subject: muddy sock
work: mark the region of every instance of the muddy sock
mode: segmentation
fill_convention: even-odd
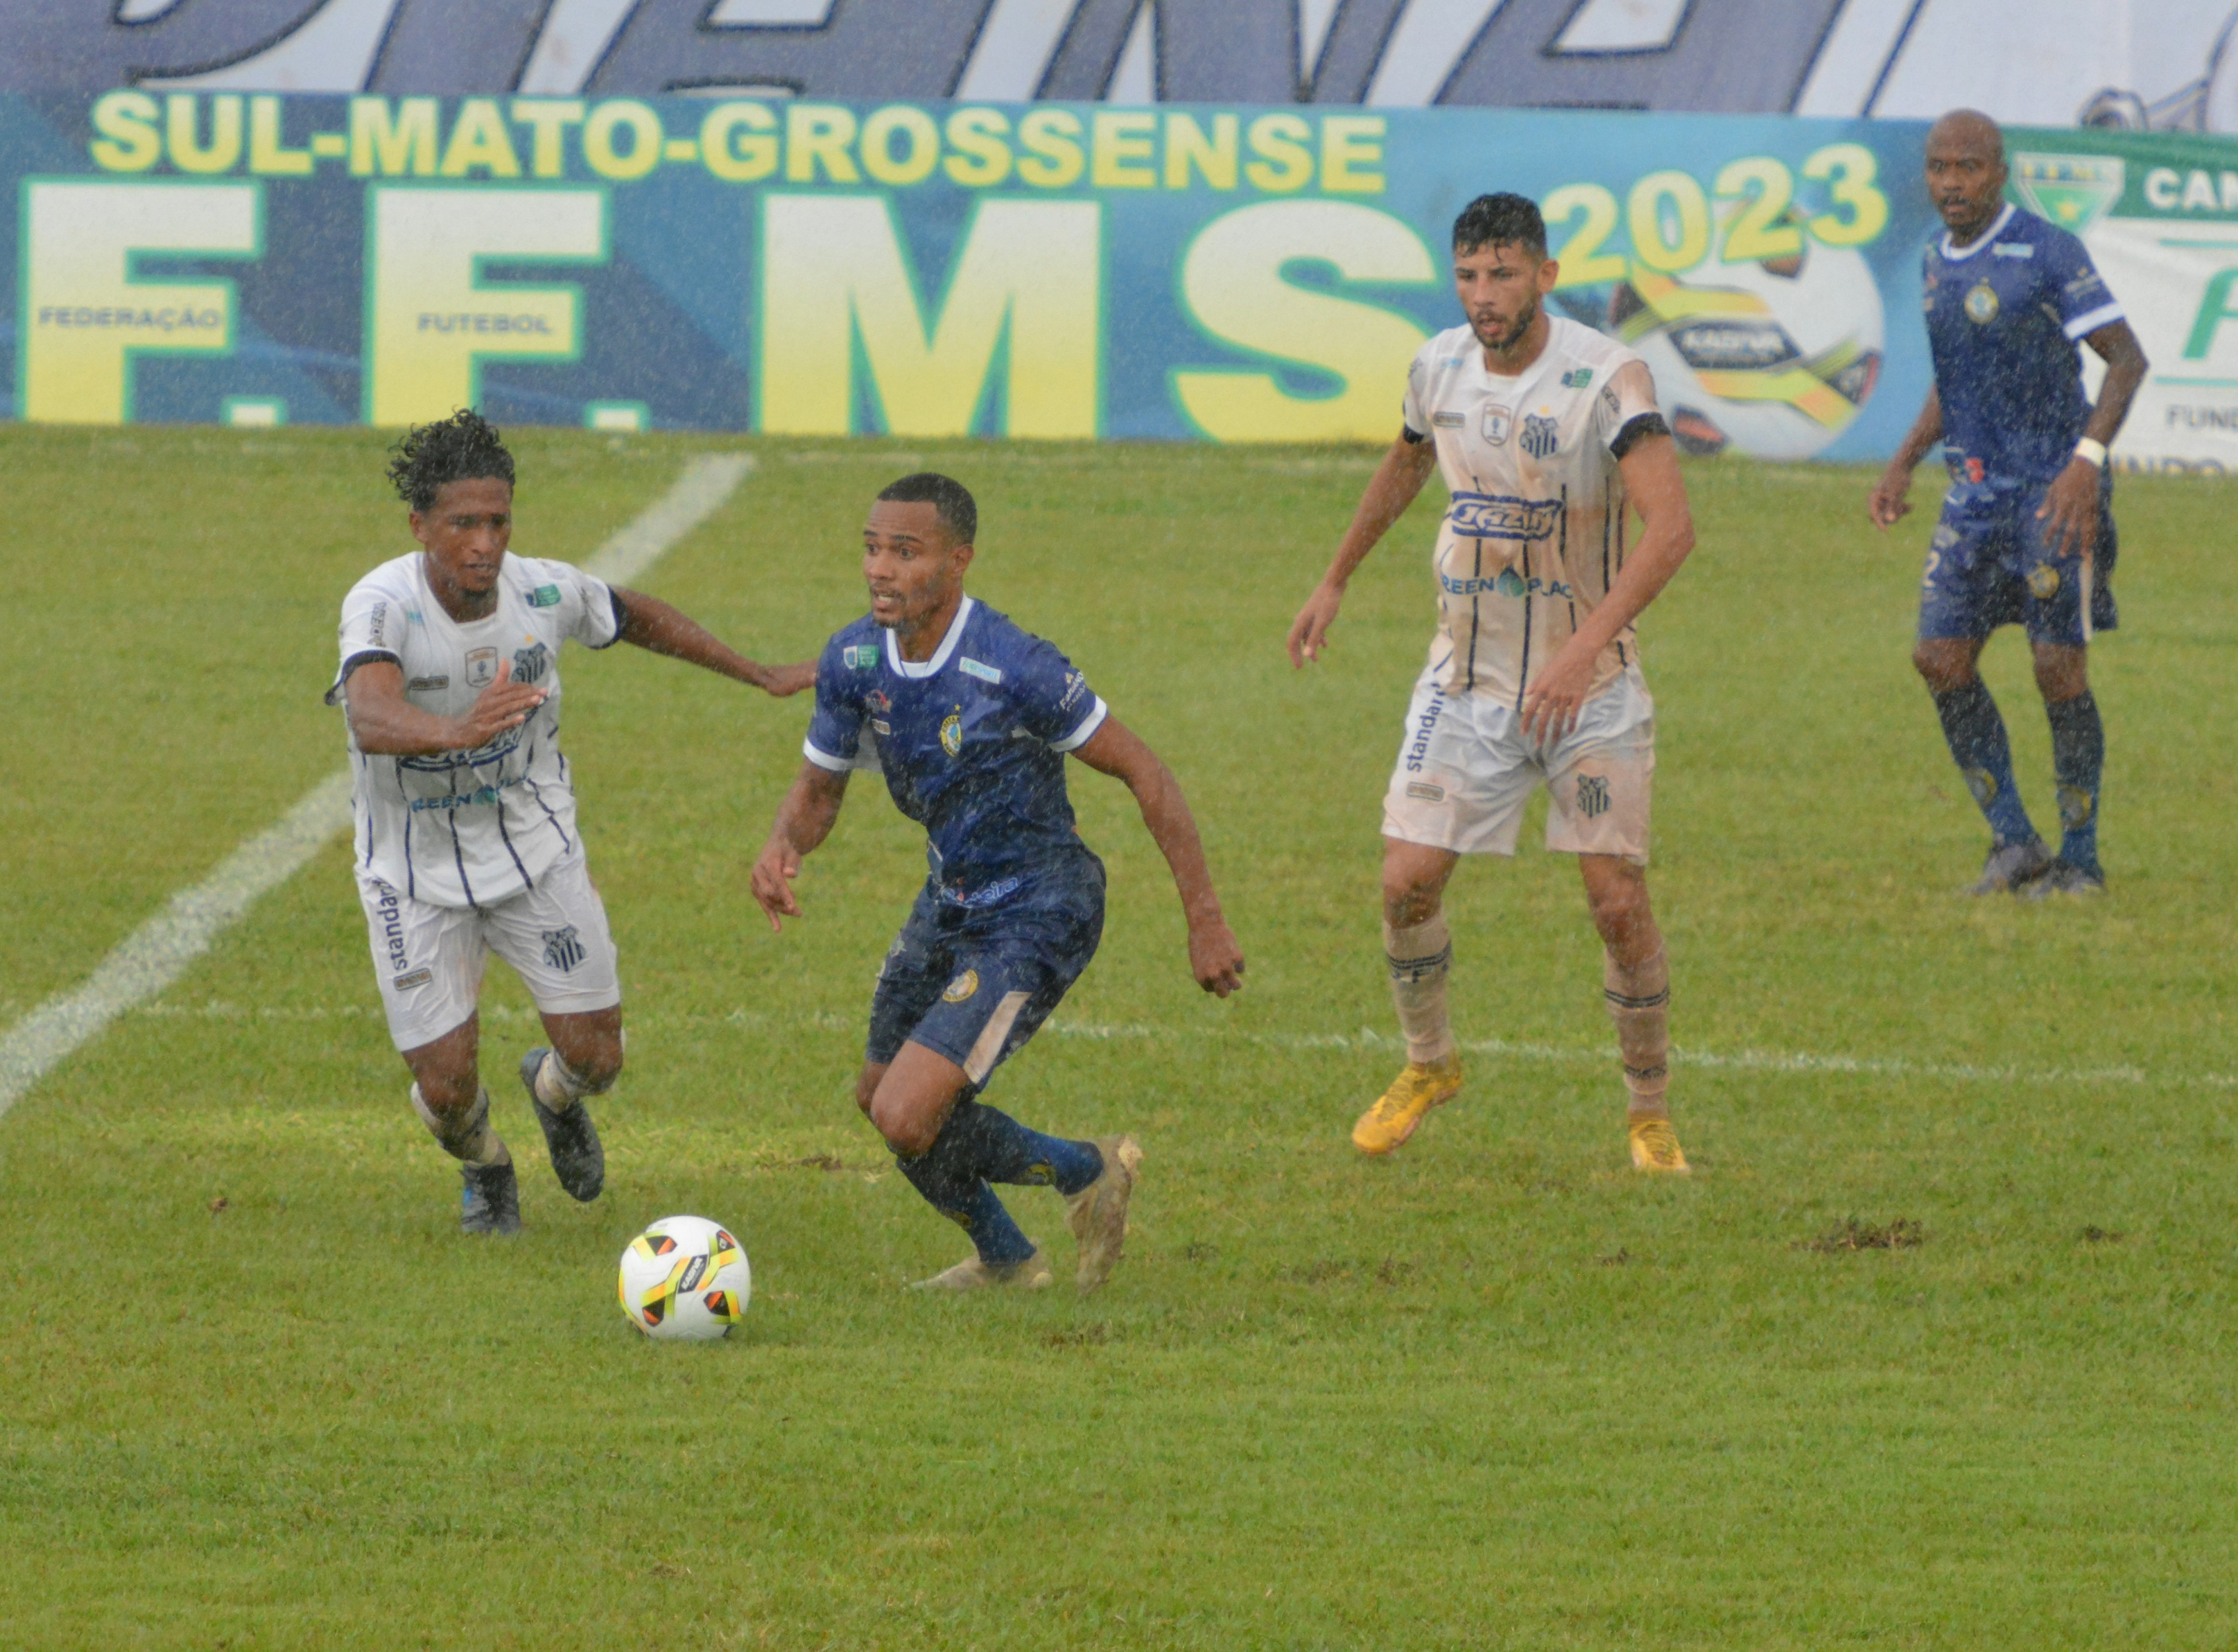
[[[1425,1065],[1447,1058],[1456,1048],[1447,1016],[1447,980],[1453,956],[1448,926],[1441,912],[1414,926],[1401,928],[1385,923],[1383,933],[1394,1000],[1410,1062]]]
[[[1660,945],[1652,957],[1631,967],[1620,965],[1612,954],[1605,955],[1605,998],[1617,1032],[1632,1118],[1667,1116],[1669,972],[1666,951]]]

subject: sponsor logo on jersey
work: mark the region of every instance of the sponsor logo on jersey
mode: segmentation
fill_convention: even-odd
[[[545,675],[550,663],[550,655],[546,645],[539,640],[531,647],[515,652],[513,657],[512,680],[525,684],[533,684]]]
[[[2016,259],[2033,259],[2036,249],[2031,243],[1994,242],[1991,249],[1993,256]]]
[[[1429,702],[1417,720],[1416,730],[1406,753],[1405,766],[1409,772],[1419,772],[1422,766],[1427,748],[1444,707],[1445,696],[1442,688],[1434,691]]]
[[[1557,421],[1552,417],[1532,415],[1525,417],[1519,445],[1531,457],[1542,460],[1552,455],[1558,447],[1559,429]]]
[[[951,981],[943,993],[944,1001],[953,1004],[966,1001],[976,993],[979,985],[979,979],[975,970],[967,969]]]
[[[1407,797],[1437,803],[1445,799],[1446,793],[1443,786],[1432,783],[1410,780],[1405,787]]]
[[[1004,680],[1003,671],[967,656],[959,657],[958,668],[963,673],[993,684],[999,684]]]
[[[468,688],[479,690],[486,688],[494,682],[497,674],[499,650],[494,647],[482,647],[468,651],[465,660],[464,680]]]
[[[447,689],[451,680],[447,673],[412,678],[407,684],[407,691],[432,692]]]
[[[393,989],[400,992],[408,991],[429,984],[432,980],[432,969],[424,967],[396,977],[392,983]]]
[[[1999,313],[2000,304],[1996,293],[1987,282],[1983,280],[1969,291],[1963,302],[1964,314],[1976,324],[1985,325],[1993,321]]]
[[[401,914],[401,903],[396,891],[384,881],[376,881],[374,886],[377,891],[376,910],[382,929],[384,942],[393,972],[401,973],[405,970],[408,961]]]
[[[846,646],[843,650],[843,662],[847,668],[857,670],[869,670],[876,667],[879,660],[878,645]]]
[[[384,600],[375,604],[369,617],[368,627],[368,639],[376,645],[384,645],[386,641],[386,628],[388,604]]]
[[[959,755],[963,741],[962,726],[959,715],[952,713],[944,719],[939,726],[939,740],[944,750],[952,758]]]
[[[1060,710],[1069,710],[1081,697],[1085,692],[1084,675],[1076,669],[1068,671],[1066,677],[1066,687],[1060,702]]]
[[[583,962],[587,955],[575,926],[567,926],[558,929],[542,932],[543,956],[547,966],[566,973]]]
[[[558,607],[562,600],[560,588],[555,585],[546,585],[533,588],[528,594],[527,601],[531,607],[540,608]]]
[[[1434,413],[1432,423],[1438,428],[1462,428],[1466,423],[1464,415],[1457,411],[1438,411]]]
[[[1482,409],[1480,416],[1480,430],[1484,440],[1494,446],[1505,445],[1511,433],[1513,415],[1511,408],[1497,404],[1486,404]]]
[[[1611,804],[1607,780],[1604,777],[1588,774],[1579,776],[1576,789],[1576,803],[1579,812],[1589,819],[1595,818],[1606,812]]]
[[[1495,575],[1478,577],[1440,576],[1441,587],[1449,594],[1467,598],[1493,594],[1514,598],[1526,595],[1541,595],[1566,599],[1573,596],[1573,587],[1566,581],[1545,580],[1534,574],[1526,578],[1511,567]]]
[[[1455,536],[1526,542],[1546,541],[1554,534],[1564,508],[1560,501],[1527,501],[1509,496],[1473,494],[1464,491],[1453,494],[1448,519]]]
[[[1559,381],[1564,388],[1575,389],[1585,388],[1592,383],[1594,370],[1588,367],[1582,367],[1563,374]]]
[[[414,813],[454,809],[469,806],[493,805],[500,801],[499,789],[493,786],[485,786],[468,793],[411,799],[409,806]]]

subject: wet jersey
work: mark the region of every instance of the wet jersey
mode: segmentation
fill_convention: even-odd
[[[2077,340],[2124,315],[2076,236],[2008,203],[1987,231],[1962,249],[1945,234],[1923,255],[1924,308],[1948,455],[1954,472],[1964,481],[2050,481],[2067,466],[2088,422],[2091,407],[2082,390]]]
[[[1566,318],[1553,317],[1546,348],[1522,375],[1508,378],[1487,371],[1481,346],[1466,324],[1437,335],[1418,353],[1409,370],[1403,414],[1409,440],[1431,440],[1452,501],[1439,532],[1433,561],[1439,589],[1439,624],[1430,658],[1447,693],[1486,692],[1520,707],[1534,673],[1549,662],[1613,583],[1626,553],[1626,496],[1617,461],[1642,435],[1664,433],[1649,370],[1638,356],[1614,340]],[[1626,627],[1597,660],[1592,690],[1597,694],[1636,659],[1632,627]]]
[[[506,554],[500,566],[497,607],[487,618],[461,623],[446,613],[427,582],[424,554],[415,552],[375,567],[353,587],[343,604],[340,633],[341,669],[327,696],[329,705],[342,701],[351,672],[370,660],[394,661],[404,673],[404,699],[420,709],[447,717],[465,714],[507,662],[513,681],[545,688],[548,697],[523,723],[479,748],[420,756],[366,754],[351,738],[356,866],[420,901],[446,906],[490,906],[520,893],[576,845],[575,806],[567,766],[560,748],[561,644],[571,640],[601,648],[618,640],[620,614],[606,583],[568,564]]]
[[[932,658],[921,663],[902,660],[895,635],[866,615],[832,636],[818,660],[816,707],[804,749],[807,760],[828,770],[879,767],[897,808],[926,828],[930,879],[943,899],[963,906],[992,906],[1017,896],[1043,873],[1086,853],[1078,837],[1065,785],[1064,756],[1088,740],[1106,719],[1107,708],[1056,647],[966,597]]]

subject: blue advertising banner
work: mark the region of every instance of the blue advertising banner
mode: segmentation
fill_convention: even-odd
[[[1562,273],[1553,302],[1641,352],[1687,445],[1778,459],[1876,457],[1892,450],[1930,382],[1917,306],[1918,251],[1931,229],[1916,123],[1553,111],[818,102],[771,97],[455,98],[117,90],[90,100],[0,96],[0,163],[14,184],[6,350],[17,418],[45,421],[411,422],[474,404],[501,421],[769,432],[1259,441],[1389,440],[1407,362],[1427,335],[1459,320],[1445,266],[1452,217],[1479,192],[1513,189],[1542,202]],[[2066,133],[2031,174],[2080,228],[2152,193],[2109,146],[2213,142]]]

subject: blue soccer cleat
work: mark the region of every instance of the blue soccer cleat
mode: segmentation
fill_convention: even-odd
[[[467,1234],[511,1234],[520,1232],[521,1225],[518,1203],[517,1181],[512,1163],[485,1166],[464,1165],[460,1229]]]
[[[602,1191],[604,1170],[603,1147],[586,1104],[580,1100],[563,1112],[556,1112],[544,1105],[536,1091],[536,1078],[548,1051],[538,1046],[524,1055],[518,1071],[545,1138],[553,1171],[563,1189],[578,1202],[593,1202]]]

